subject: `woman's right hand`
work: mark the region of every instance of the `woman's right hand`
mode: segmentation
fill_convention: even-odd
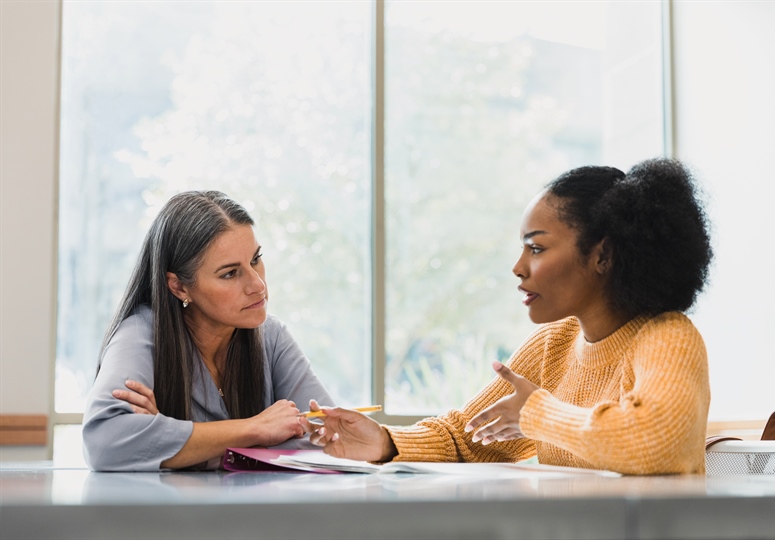
[[[137,414],[144,414],[155,415],[159,413],[156,403],[154,392],[150,388],[139,382],[132,380],[127,380],[125,383],[127,390],[121,389],[117,389],[112,392],[113,396],[123,401],[127,402],[132,409]]]
[[[292,401],[281,399],[257,415],[249,419],[254,435],[254,441],[253,446],[273,446],[295,437],[300,437],[305,434],[299,416],[300,411]]]
[[[312,443],[323,447],[324,452],[335,457],[351,459],[355,460],[380,462],[389,461],[398,454],[397,450],[388,432],[375,421],[358,412],[341,408],[323,408],[326,415],[323,419],[324,426],[311,433],[310,439]]]

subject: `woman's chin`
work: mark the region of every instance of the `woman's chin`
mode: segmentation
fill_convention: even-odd
[[[266,310],[262,310],[259,312],[251,313],[249,317],[248,317],[240,323],[238,327],[245,329],[254,329],[259,327],[266,321],[268,314]]]
[[[531,321],[536,324],[544,324],[554,322],[558,320],[563,317],[558,317],[532,309],[530,309],[528,315]]]

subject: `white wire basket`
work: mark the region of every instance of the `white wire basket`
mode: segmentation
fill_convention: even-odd
[[[745,441],[729,440],[715,443],[706,450],[706,475],[711,476],[740,475],[775,475],[775,441]]]

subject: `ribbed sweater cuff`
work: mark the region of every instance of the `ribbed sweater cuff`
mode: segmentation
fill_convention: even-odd
[[[392,461],[430,461],[434,462],[449,461],[451,456],[455,455],[454,443],[450,440],[446,444],[437,431],[423,425],[417,425],[410,427],[383,426],[389,433],[399,453]]]

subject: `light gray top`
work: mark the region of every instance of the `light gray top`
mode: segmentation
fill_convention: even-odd
[[[113,397],[112,390],[125,388],[125,380],[132,379],[154,389],[152,313],[149,307],[141,307],[136,313],[128,317],[120,324],[105,350],[100,370],[87,400],[83,423],[83,450],[86,463],[95,471],[158,471],[163,461],[176,455],[188,440],[193,430],[193,423],[230,419],[225,405],[212,378],[201,375],[208,370],[194,370],[192,421],[180,420],[160,414],[155,415],[135,414],[128,403]],[[312,397],[324,405],[333,405],[333,400],[313,371],[310,363],[284,324],[270,314],[262,327],[266,363],[264,367],[265,393],[264,409],[282,398],[292,401],[300,408],[305,409]],[[306,437],[302,439],[291,439],[280,446],[287,448],[314,448]]]

